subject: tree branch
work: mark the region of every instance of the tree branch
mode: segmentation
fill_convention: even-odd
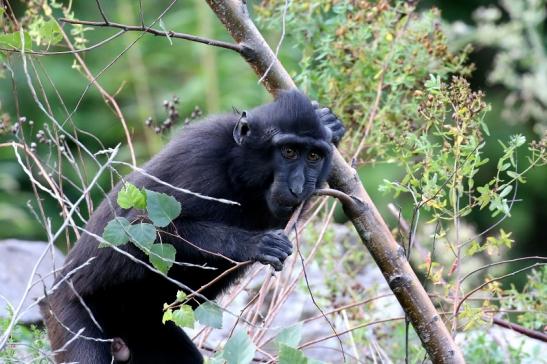
[[[73,19],[61,18],[58,21],[66,23],[77,24],[95,27],[109,27],[123,30],[125,32],[133,31],[149,33],[156,36],[161,36],[171,38],[175,38],[187,40],[213,46],[232,50],[242,54],[243,50],[243,47],[237,44],[230,43],[226,42],[193,35],[171,31],[164,31],[142,25],[136,26],[104,21],[103,22],[95,21],[89,21]]]
[[[418,335],[431,360],[436,363],[465,363],[463,357],[420,282],[406,259],[403,249],[395,240],[363,186],[355,169],[347,164],[337,150],[333,157],[333,168],[328,182],[330,186],[352,197],[357,203],[345,209],[363,242],[375,260]],[[245,1],[233,0],[205,0],[238,44],[243,46],[242,54],[258,76],[262,77],[268,69],[272,65],[263,81],[264,86],[274,96],[279,90],[296,88],[294,82],[278,60],[250,18]]]
[[[543,342],[547,342],[547,335],[541,332],[529,329],[520,325],[495,317],[493,319],[493,323],[499,326],[509,329],[526,336],[539,340]]]

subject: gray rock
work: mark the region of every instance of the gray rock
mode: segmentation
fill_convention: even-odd
[[[36,241],[24,241],[13,239],[0,241],[0,317],[7,317],[8,313],[8,304],[17,307],[25,291],[33,268],[41,255],[47,247],[47,243]],[[27,324],[40,322],[41,318],[38,307],[34,306],[29,310],[25,310],[39,297],[43,295],[44,291],[44,285],[49,288],[53,281],[52,270],[60,268],[63,264],[64,256],[57,248],[53,247],[52,251],[47,252],[44,258],[38,267],[36,274],[33,278],[33,282],[38,282],[30,290],[24,302],[22,309],[23,314],[20,318],[19,322]]]

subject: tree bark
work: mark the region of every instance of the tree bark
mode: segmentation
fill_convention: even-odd
[[[429,297],[406,259],[403,248],[397,243],[363,186],[355,169],[347,164],[339,152],[335,150],[333,160],[333,169],[328,181],[330,186],[351,196],[355,202],[350,205],[346,203],[344,208],[356,229],[363,243],[373,257],[409,319],[433,363],[465,363],[464,358],[439,315]],[[295,83],[281,64],[251,20],[244,0],[206,0],[209,5],[234,39],[242,48],[241,54],[260,78],[269,70],[262,83],[274,97],[278,90],[296,88]]]

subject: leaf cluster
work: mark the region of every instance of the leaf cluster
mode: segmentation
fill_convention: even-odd
[[[117,198],[118,205],[124,209],[146,210],[146,217],[153,223],[141,222],[132,223],[124,217],[116,217],[107,224],[103,232],[103,238],[107,243],[101,243],[100,247],[117,246],[124,245],[130,241],[148,255],[151,263],[158,270],[166,274],[172,266],[175,260],[176,250],[173,245],[166,243],[155,243],[158,228],[163,228],[169,225],[181,212],[181,205],[174,197],[146,189],[139,189],[131,183],[126,183],[119,192]]]

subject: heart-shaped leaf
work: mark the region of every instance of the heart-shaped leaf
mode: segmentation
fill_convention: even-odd
[[[163,243],[161,244],[155,244],[150,247],[149,257],[150,261],[154,267],[163,273],[166,274],[172,266],[175,259],[176,254],[176,250],[174,246],[170,244]]]
[[[223,313],[221,309],[218,305],[213,302],[207,301],[197,307],[195,311],[194,311],[196,319],[202,324],[211,327],[219,329],[223,328],[222,327],[222,321]]]
[[[179,309],[175,310],[172,315],[172,320],[177,326],[182,327],[194,328],[195,319],[193,310],[192,310],[191,306],[187,305],[182,305]]]
[[[102,238],[108,242],[115,246],[122,245],[129,241],[129,237],[126,232],[130,226],[130,222],[126,219],[122,217],[116,217],[107,224],[103,232]],[[98,247],[107,247],[108,244],[101,243]]]
[[[160,193],[148,190],[146,190],[147,202],[147,208],[148,216],[155,226],[164,227],[181,214],[181,205],[175,198],[164,193]]]
[[[138,246],[142,248],[146,251],[150,249],[156,238],[156,230],[154,226],[150,224],[146,223],[138,223],[140,224],[130,225],[127,230],[130,240]]]

